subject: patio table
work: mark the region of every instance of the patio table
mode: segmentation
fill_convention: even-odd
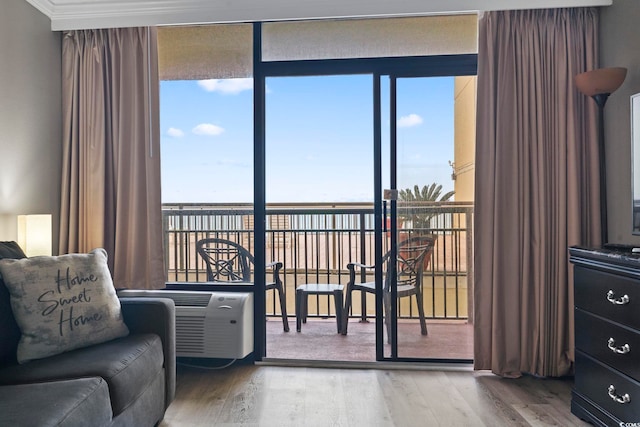
[[[301,332],[301,324],[306,322],[308,311],[308,295],[328,295],[334,297],[337,328],[338,333],[342,332],[343,295],[344,291],[344,285],[336,284],[316,284],[312,283],[300,285],[296,289],[295,301],[296,311],[296,328],[297,332]]]

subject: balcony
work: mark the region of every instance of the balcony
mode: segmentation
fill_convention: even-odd
[[[406,297],[398,303],[399,345],[408,357],[472,359],[472,330],[468,320],[472,315],[472,243],[473,205],[465,203],[448,202],[411,207],[433,215],[428,232],[437,236],[436,246],[423,279],[424,307],[429,329],[430,346],[436,353],[429,352],[419,332],[417,309]],[[349,275],[346,265],[352,261],[374,265],[374,213],[372,205],[354,204],[315,204],[267,205],[266,262],[279,261],[283,263],[282,276],[291,323],[295,325],[295,288],[302,283],[347,283]],[[368,294],[363,314],[359,296],[355,294],[349,324],[349,336],[336,335],[333,302],[327,297],[309,297],[309,319],[301,334],[282,332],[276,296],[270,292],[267,297],[268,356],[300,359],[311,353],[325,360],[371,360],[376,351],[365,349],[375,345],[374,298]],[[200,239],[214,237],[236,241],[254,253],[253,214],[252,205],[204,205],[168,204],[163,206],[164,242],[168,282],[177,284],[185,282],[206,282],[206,267],[196,254],[195,243]],[[317,347],[309,344],[314,336],[329,338],[332,342],[321,340]],[[402,234],[409,237],[426,230],[402,229]],[[351,346],[347,356],[335,354],[347,345],[347,336]],[[385,233],[383,252],[389,248],[390,238]],[[368,280],[373,280],[373,270],[361,273]],[[329,352],[324,356],[317,353],[320,348]],[[367,322],[358,322],[364,316]],[[365,352],[364,357],[355,353]]]

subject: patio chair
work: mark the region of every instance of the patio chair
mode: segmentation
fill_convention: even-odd
[[[246,248],[235,242],[228,240],[216,238],[208,238],[197,241],[196,246],[197,252],[205,262],[208,282],[241,283],[252,283],[252,267],[254,263],[254,257]],[[278,295],[284,331],[289,333],[289,327],[286,306],[286,299],[279,273],[283,266],[281,262],[271,262],[266,265],[267,269],[273,268],[273,281],[266,283],[266,290],[276,290]]]
[[[397,298],[416,296],[416,300],[422,335],[428,334],[425,318],[422,289],[423,271],[429,264],[436,239],[436,235],[424,235],[410,238],[401,242],[398,246],[397,273]],[[375,293],[375,282],[367,282],[361,283],[357,281],[356,269],[370,269],[376,267],[357,263],[351,263],[347,265],[350,275],[349,280],[346,286],[346,294],[345,307],[343,311],[342,330],[343,335],[347,335],[348,320],[352,302],[352,291],[360,291],[362,296],[361,320],[366,322],[365,301],[365,293]],[[383,288],[384,313],[388,339],[390,340],[391,332],[391,324],[388,319],[391,311],[391,270],[388,268],[392,252],[388,251],[382,259],[385,273]]]

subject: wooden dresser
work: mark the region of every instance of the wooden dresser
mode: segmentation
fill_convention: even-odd
[[[572,394],[571,410],[573,414],[598,426],[640,426],[640,254],[634,254],[622,247],[617,250],[593,249],[573,247],[569,249],[571,261],[574,265],[575,333],[575,385]]]

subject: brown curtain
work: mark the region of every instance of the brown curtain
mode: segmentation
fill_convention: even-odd
[[[475,369],[489,369],[500,376],[517,377],[525,373],[544,376],[561,376],[570,372],[573,358],[573,302],[571,269],[568,259],[568,246],[578,244],[599,244],[599,189],[595,103],[578,92],[572,80],[576,74],[597,67],[598,10],[593,8],[486,12],[479,21],[475,219],[475,315]]]
[[[109,262],[116,288],[162,288],[165,282],[163,250],[160,181],[158,76],[156,38],[155,28],[129,28],[123,29],[89,30],[67,32],[63,39],[63,157],[62,202],[59,253],[85,252],[97,247],[104,247],[109,255]]]

